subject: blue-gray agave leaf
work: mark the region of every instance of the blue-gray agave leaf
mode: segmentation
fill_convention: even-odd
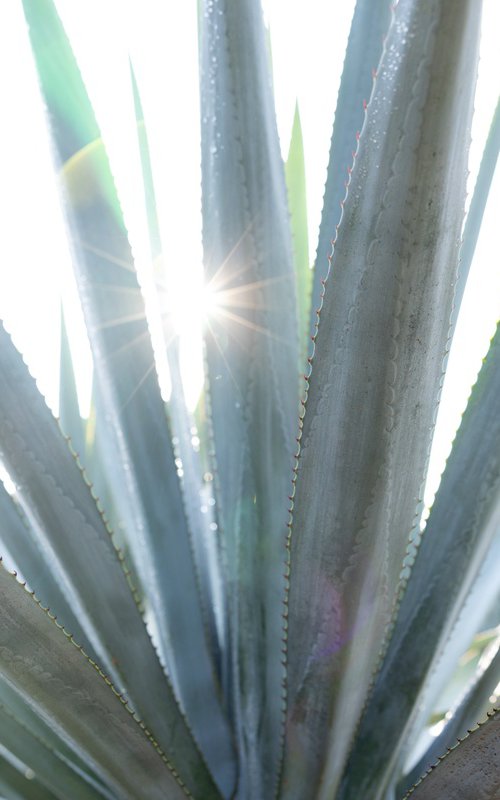
[[[479,22],[478,3],[401,0],[395,9],[361,135],[333,255],[332,269],[326,288],[302,428],[292,519],[288,613],[288,689],[285,763],[281,795],[289,800],[315,792],[324,800],[335,793],[399,597],[401,571],[409,539],[418,532],[418,512],[447,349],[464,205],[467,161],[478,52]]]
[[[390,23],[390,0],[357,0],[352,21],[338,96],[330,148],[330,152],[314,271],[310,318],[310,333],[314,334],[317,321],[317,312],[320,306],[324,280],[328,273],[332,239],[335,235],[336,226],[340,219],[353,152],[356,147],[356,135],[361,129],[364,119],[364,105],[369,99],[372,90],[373,76],[381,57],[384,39]]]
[[[75,272],[93,355],[100,407],[104,410],[106,443],[115,466],[110,473],[115,502],[125,509],[128,538],[133,560],[153,616],[161,656],[168,669],[184,712],[189,716],[194,734],[226,795],[231,793],[236,776],[229,727],[222,708],[203,621],[188,526],[176,469],[172,441],[157,378],[153,350],[142,297],[111,169],[91,104],[61,22],[51,0],[23,0],[43,97],[47,106],[64,207],[68,217]]]
[[[264,31],[259,4],[250,0],[211,0],[204,5],[201,38],[203,240],[206,278],[217,305],[207,324],[205,340],[213,435],[215,483],[218,488],[218,519],[224,541],[228,588],[230,663],[227,670],[230,701],[235,720],[240,761],[239,793],[244,797],[272,797],[279,764],[282,667],[281,658],[281,596],[288,487],[298,406],[298,351],[294,269],[284,176],[276,127]]]

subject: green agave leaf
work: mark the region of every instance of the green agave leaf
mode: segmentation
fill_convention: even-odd
[[[469,729],[473,728],[485,715],[490,706],[489,700],[500,680],[500,653],[498,640],[492,647],[496,650],[496,654],[491,658],[487,667],[481,665],[478,669],[474,680],[457,707],[450,712],[451,716],[440,735],[436,739],[413,770],[399,785],[398,792],[401,796],[411,788],[426,771],[436,764],[441,754],[454,746],[457,740],[463,738]]]
[[[35,774],[40,782],[62,800],[67,800],[68,796],[75,800],[96,800],[105,796],[101,794],[78,774],[41,740],[22,724],[0,704],[0,742],[13,754],[24,761]]]
[[[95,771],[120,798],[143,798],[163,800],[166,796],[179,799],[191,796],[171,764],[142,724],[138,723],[121,697],[106,678],[48,613],[44,613],[33,597],[4,569],[0,569],[0,646],[3,679],[16,688],[58,734],[63,736],[91,762]],[[179,758],[182,754],[182,730],[172,731],[173,751]],[[183,762],[184,770],[189,772],[189,762]],[[189,787],[196,794],[196,784]],[[177,750],[177,732],[180,736]],[[218,797],[217,792],[207,796]]]
[[[206,325],[205,340],[214,454],[214,474],[218,504],[218,522],[224,541],[228,588],[230,655],[228,686],[236,725],[240,766],[239,796],[266,798],[273,795],[279,761],[282,666],[280,649],[282,570],[286,524],[286,502],[298,404],[298,361],[293,258],[284,176],[275,121],[265,36],[259,4],[248,0],[238,2],[206,1],[203,16],[201,72],[203,246],[207,284],[215,294],[216,306]]]
[[[59,419],[61,427],[66,436],[70,436],[74,450],[82,459],[85,452],[83,420],[80,415],[77,391],[71,353],[63,311],[61,307],[61,335],[60,368],[59,407]]]
[[[222,711],[204,627],[183,500],[177,476],[171,437],[155,370],[154,356],[142,297],[110,167],[91,105],[62,25],[50,0],[23,0],[41,86],[49,115],[74,252],[74,267],[92,349],[98,385],[99,408],[103,409],[106,425],[102,427],[109,459],[115,463],[109,474],[115,501],[125,515],[129,542],[136,571],[147,594],[162,655],[198,741],[225,795],[232,793],[235,771],[229,727]]]
[[[43,604],[57,613],[60,623],[74,634],[78,641],[84,643],[89,654],[95,658],[95,653],[64,593],[52,572],[50,559],[46,560],[44,551],[37,542],[37,537],[30,528],[28,521],[19,504],[0,483],[0,541],[7,549],[15,564]]]
[[[208,510],[204,494],[206,490],[202,478],[203,473],[200,456],[193,448],[191,431],[194,423],[186,405],[179,359],[179,339],[170,320],[163,315],[160,307],[158,312],[162,317],[166,354],[173,390],[168,404],[171,420],[172,431],[177,441],[176,454],[182,463],[182,477],[180,481],[193,547],[193,551],[205,625],[211,647],[212,655],[215,665],[220,662],[219,632],[215,615],[216,598],[222,598],[222,580],[217,567],[220,562],[220,548],[217,535],[209,528],[213,518],[209,513],[202,513],[201,508]],[[147,132],[135,75],[131,66],[131,74],[138,134],[152,262],[157,280],[158,300],[164,291],[161,282],[163,274],[170,266],[163,264],[162,247]],[[221,641],[225,642],[225,634],[221,631]]]
[[[296,276],[300,353],[299,368],[302,372],[306,365],[306,359],[309,348],[309,340],[308,336],[312,281],[313,272],[310,267],[308,233],[306,184],[304,153],[302,133],[298,103],[296,103],[289,153],[285,166],[285,173],[290,211],[293,242],[293,250]]]
[[[0,395],[0,454],[17,489],[17,497],[40,546],[46,551],[53,571],[97,656],[98,662],[113,678],[118,687],[126,690],[132,706],[145,720],[167,754],[174,749],[182,759],[187,783],[204,789],[200,796],[218,796],[177,704],[173,691],[163,671],[145,627],[121,554],[115,550],[104,519],[93,498],[74,457],[22,360],[5,331],[0,329],[0,377],[3,389]]]
[[[397,5],[365,119],[333,255],[332,271],[326,288],[302,428],[292,512],[289,591],[287,607],[288,655],[286,743],[282,796],[289,800],[319,791],[318,798],[330,798],[335,793],[366,698],[365,690],[378,664],[400,594],[400,576],[409,538],[418,532],[418,512],[447,348],[465,190],[465,178],[476,69],[479,14],[477,3],[403,0]]]
[[[500,394],[500,329],[498,329],[467,406],[415,559],[386,655],[374,685],[345,774],[343,798],[377,796],[375,789],[386,781],[410,726],[420,689],[432,665],[438,658],[468,594],[488,547],[500,527],[500,419],[498,413],[498,398]]]
[[[351,25],[337,102],[333,127],[319,236],[315,262],[312,295],[310,306],[310,333],[315,334],[317,319],[317,311],[320,307],[324,281],[329,269],[329,256],[332,248],[331,243],[336,231],[336,226],[340,219],[353,152],[356,147],[356,133],[360,131],[364,120],[364,102],[368,101],[372,90],[373,76],[381,57],[384,39],[390,23],[390,0],[357,0]]]
[[[57,800],[56,796],[39,783],[39,781],[28,773],[30,777],[27,778],[23,772],[18,769],[6,758],[2,755],[0,750],[0,795],[7,800]]]
[[[494,709],[487,722],[479,726],[441,759],[416,786],[407,793],[402,800],[434,800],[438,798],[449,798],[455,800],[497,800],[500,781],[500,761],[497,756],[500,743],[500,711]]]

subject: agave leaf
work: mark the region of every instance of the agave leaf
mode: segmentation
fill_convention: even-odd
[[[409,775],[399,784],[398,793],[402,795],[417,782],[420,777],[436,763],[441,754],[453,747],[457,740],[464,737],[469,729],[473,727],[483,718],[490,705],[489,700],[500,680],[500,655],[499,642],[492,644],[492,649],[496,651],[487,666],[480,665],[471,686],[470,685],[460,703],[450,713],[450,718],[447,722],[441,734],[435,739],[422,758]]]
[[[71,353],[63,311],[61,307],[60,381],[59,394],[59,419],[61,427],[66,436],[71,438],[73,450],[83,458],[85,450],[83,421],[80,415],[77,391]]]
[[[306,184],[304,153],[302,133],[298,103],[297,102],[295,111],[288,157],[285,166],[285,172],[291,221],[296,278],[299,327],[300,358],[299,369],[303,370],[306,365],[306,359],[309,347],[308,335],[312,280],[313,273],[310,267],[309,255]]]
[[[483,216],[495,170],[500,148],[500,99],[494,113],[484,150],[465,225],[460,253],[460,260],[457,283],[455,291],[454,321],[457,317],[475,250]]]
[[[173,433],[177,441],[176,454],[182,463],[182,475],[181,484],[188,522],[192,538],[194,556],[204,620],[211,647],[214,663],[220,662],[220,649],[215,612],[215,598],[222,596],[221,575],[216,571],[219,560],[218,536],[210,529],[211,518],[204,497],[206,490],[202,478],[203,472],[199,454],[194,450],[191,431],[194,423],[186,405],[179,359],[179,338],[173,327],[171,320],[158,308],[159,313],[162,317],[166,354],[173,389],[168,403]],[[131,66],[131,76],[137,125],[152,263],[157,281],[158,301],[162,293],[162,275],[169,265],[163,265],[162,246],[146,126],[134,71]],[[224,641],[223,631],[220,641]],[[203,506],[205,513],[200,510]]]
[[[87,650],[91,656],[96,658],[88,638],[84,633],[80,624],[63,591],[54,576],[50,560],[45,560],[44,551],[40,546],[18,502],[0,484],[0,542],[6,547],[16,566],[30,586],[34,590],[44,606],[52,609],[56,613],[61,624],[73,633],[77,640],[85,644]]]
[[[170,754],[173,736],[180,754],[190,770],[196,765],[200,782],[206,781],[206,792],[212,791],[210,779],[177,704],[171,687],[163,671],[143,622],[133,589],[129,584],[126,567],[114,547],[105,523],[69,447],[8,336],[2,328],[0,332],[0,378],[4,388],[0,396],[0,445],[2,458],[17,489],[17,496],[40,546],[46,551],[54,573],[96,654],[100,665],[112,676],[119,688],[125,687],[132,706],[145,720],[164,750]]]
[[[417,553],[388,649],[361,724],[345,776],[342,798],[378,796],[374,790],[384,781],[395,762],[408,729],[420,689],[432,665],[437,659],[468,594],[486,551],[500,527],[500,419],[498,413],[498,398],[500,394],[500,327],[493,340],[466,409]]]
[[[500,745],[500,711],[494,710],[487,721],[474,730],[440,760],[436,767],[431,769],[423,779],[404,796],[403,800],[435,800],[435,798],[451,798],[459,800],[497,800],[500,781],[500,761],[498,757],[498,749]]]
[[[0,748],[0,795],[7,800],[58,800],[52,792],[48,790],[34,777],[28,773],[28,777],[24,774],[25,770],[21,767],[21,769],[17,769],[11,761],[6,758],[2,752],[2,748]]]
[[[314,270],[312,297],[310,305],[310,333],[314,334],[317,321],[317,311],[320,307],[323,287],[322,281],[327,277],[332,240],[341,215],[341,206],[345,196],[349,170],[356,145],[356,133],[360,131],[364,120],[363,103],[368,101],[372,90],[373,74],[377,67],[382,53],[383,43],[390,21],[390,0],[357,0],[352,21],[338,96],[331,142],[321,221]]]
[[[59,737],[55,731],[45,723],[32,706],[27,703],[19,693],[0,676],[0,702],[6,709],[25,729],[29,730],[31,735],[43,743],[56,753],[59,758],[86,781],[88,785],[94,786],[99,797],[103,797],[107,800],[115,800],[115,796],[102,782],[93,771],[89,763],[82,759],[82,753],[78,754],[69,746],[67,740]]]
[[[218,522],[223,534],[227,565],[231,668],[230,690],[241,762],[238,794],[260,798],[271,797],[276,779],[280,747],[279,715],[281,702],[280,598],[286,524],[286,501],[298,403],[296,319],[294,291],[294,267],[283,170],[275,121],[264,30],[259,3],[243,0],[236,2],[206,1],[203,18],[201,72],[202,122],[202,195],[204,260],[208,285],[215,294],[216,308],[207,323],[205,340],[214,452],[214,471],[218,504]]]
[[[494,540],[488,549],[483,562],[468,596],[455,622],[448,640],[437,654],[437,662],[432,667],[420,692],[418,704],[406,735],[406,741],[400,756],[400,763],[405,764],[409,761],[408,767],[412,768],[416,761],[412,752],[420,742],[432,713],[452,679],[460,658],[467,650],[474,637],[478,632],[500,624],[500,587],[498,583],[498,576],[500,568],[500,536],[497,530]],[[408,769],[401,768],[396,772],[404,774]]]
[[[105,431],[108,456],[115,466],[109,473],[116,504],[126,511],[130,547],[136,569],[151,607],[160,649],[196,737],[226,795],[231,792],[234,782],[234,764],[228,723],[223,715],[202,617],[188,527],[176,471],[171,437],[155,370],[154,356],[142,297],[110,167],[90,102],[63,28],[51,0],[23,0],[41,86],[49,114],[63,198],[69,220],[74,256],[74,267],[93,354],[98,385],[99,407],[103,408],[106,421]]]
[[[67,800],[68,796],[75,800],[96,800],[105,796],[100,793],[79,775],[39,738],[20,722],[0,704],[0,741],[10,752],[24,761],[46,788],[50,790],[61,800]]]
[[[92,383],[90,406],[88,417],[85,421],[85,445],[84,456],[85,470],[92,484],[92,490],[98,501],[100,506],[106,510],[106,516],[115,535],[117,543],[122,550],[128,546],[123,530],[124,528],[123,515],[116,506],[108,475],[114,469],[115,459],[108,453],[105,414],[103,409],[97,410],[98,401],[95,374]],[[115,474],[115,486],[118,479]]]
[[[300,798],[318,788],[322,763],[326,763],[319,798],[334,795],[367,694],[359,687],[368,687],[384,646],[386,633],[400,595],[400,574],[409,536],[418,530],[418,507],[423,485],[448,338],[463,209],[468,147],[476,69],[479,13],[477,4],[403,0],[396,7],[362,131],[334,251],[332,269],[326,288],[303,422],[292,514],[288,616],[288,690],[283,798]]]
[[[162,752],[151,735],[134,717],[124,700],[100,671],[83,653],[73,640],[18,582],[4,569],[0,569],[0,620],[0,645],[3,679],[13,686],[56,732],[65,738],[77,751],[81,751],[104,782],[121,797],[126,798],[185,798],[190,792],[196,796],[218,798],[218,794],[200,773],[200,758],[191,760],[184,751],[182,726],[173,726],[170,735],[171,751],[183,765],[184,774],[190,775],[187,788],[169,760]]]

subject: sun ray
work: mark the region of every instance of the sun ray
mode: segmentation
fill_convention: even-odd
[[[260,298],[261,293],[256,294],[256,290],[278,283],[288,280],[288,276],[283,275],[250,283],[213,293],[210,297],[209,307],[208,311],[222,307],[238,308],[243,309],[245,308],[258,310],[273,311],[273,307],[266,302],[264,298]],[[244,296],[249,294],[249,298]]]
[[[101,323],[97,326],[97,330],[103,330],[133,322],[146,319],[146,315],[144,310],[133,314],[125,315],[121,317],[117,317],[111,320],[106,321]]]
[[[133,287],[121,286],[113,284],[109,284],[99,283],[98,286],[99,290],[115,291],[113,292],[120,293],[132,295],[142,294],[141,290],[137,287]]]
[[[223,271],[226,267],[230,259],[241,245],[253,226],[253,222],[250,222],[246,229],[225,257],[216,271],[206,285],[214,287],[213,291],[218,291],[215,287]],[[250,265],[245,265],[239,270],[235,272],[232,271],[225,279],[221,281],[219,285],[223,286],[235,277],[248,269]]]
[[[218,313],[237,323],[254,331],[265,335],[288,346],[290,343],[285,339],[274,334],[266,328],[263,327],[254,322],[232,312],[224,308],[217,308],[217,313]]]
[[[147,369],[142,377],[138,382],[136,386],[125,401],[120,408],[120,411],[123,411],[140,389],[150,374],[155,368],[155,362],[153,358],[152,363]]]
[[[105,259],[107,261],[121,267],[126,270],[136,275],[136,271],[133,262],[129,262],[114,255],[83,240],[78,239],[77,242],[83,249]]]
[[[213,341],[217,348],[225,365],[229,375],[234,385],[237,392],[242,399],[243,397],[241,390],[235,378],[224,353],[218,342],[217,337],[209,321],[207,320],[206,324],[212,336]]]
[[[142,340],[149,338],[149,330],[145,330],[136,336],[130,339],[115,350],[110,354],[110,358],[114,359],[131,348]]]
[[[216,297],[211,305],[213,313],[217,313],[220,308],[229,308],[234,310],[241,309],[245,309],[259,311],[265,311],[272,312],[276,307],[258,299],[248,298],[243,298],[235,300]]]
[[[292,280],[290,276],[285,274],[280,276],[276,276],[272,278],[265,279],[223,290],[218,291],[217,294],[223,296],[227,296],[265,287],[266,286],[284,281]]]

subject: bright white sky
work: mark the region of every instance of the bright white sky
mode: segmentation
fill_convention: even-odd
[[[147,118],[154,172],[163,178],[156,184],[167,262],[180,265],[174,289],[185,303],[182,326],[188,390],[193,403],[199,385],[200,361],[197,349],[201,268],[196,9],[196,1],[172,4],[151,0],[62,0],[57,3],[75,48],[106,141],[138,265],[145,276],[148,254],[139,166],[128,77],[128,50],[132,55]],[[0,92],[4,114],[0,152],[0,195],[2,262],[0,273],[0,312],[51,406],[57,408],[59,299],[61,291],[71,315],[70,337],[78,367],[82,409],[88,404],[90,359],[81,321],[76,310],[70,263],[51,167],[49,145],[20,0],[0,4]],[[283,151],[286,156],[295,100],[299,99],[305,143],[310,225],[311,259],[315,249],[333,114],[353,3],[322,0],[265,0],[264,6],[271,28],[278,123]],[[455,429],[496,320],[500,317],[500,273],[494,227],[499,206],[500,182],[496,177],[452,351],[435,441],[427,500],[431,498]],[[473,181],[500,85],[498,42],[500,7],[498,0],[485,0],[482,50],[470,166]]]

